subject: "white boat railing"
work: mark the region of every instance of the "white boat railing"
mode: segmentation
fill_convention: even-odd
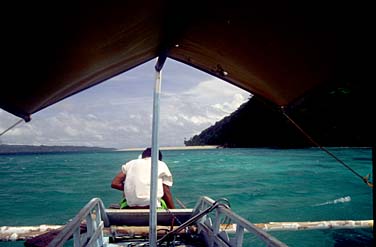
[[[211,211],[215,213],[212,220],[207,213],[203,218],[202,216],[198,222],[197,221],[198,231],[204,231],[209,246],[234,246],[238,247],[243,246],[244,231],[247,231],[254,234],[256,236],[268,246],[284,247],[288,246],[261,229],[255,226],[255,225],[234,213],[226,204],[215,201],[208,197],[204,196],[200,198],[193,211],[193,215],[197,215],[204,211],[210,207],[217,203],[218,205]],[[230,236],[224,231],[220,230],[221,221],[225,221],[230,222],[236,224],[236,230],[235,235],[230,240]]]
[[[106,213],[105,208],[101,199],[97,198],[93,198],[90,202],[85,205],[80,211],[70,222],[66,224],[61,232],[49,243],[48,247],[56,247],[63,246],[73,235],[73,241],[74,247],[89,246],[104,246],[103,237],[103,230],[104,226],[109,226],[109,220]],[[86,225],[86,232],[81,233],[81,227],[82,223]]]

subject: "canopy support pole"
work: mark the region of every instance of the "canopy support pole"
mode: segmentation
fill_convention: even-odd
[[[159,105],[160,101],[161,83],[162,74],[161,71],[164,63],[166,59],[166,55],[161,57],[159,57],[155,66],[156,75],[154,91],[153,102],[153,110],[152,133],[152,162],[150,190],[150,204],[149,227],[149,246],[153,247],[157,247],[157,196],[158,176],[159,144],[158,140],[159,118],[159,111],[160,107]]]

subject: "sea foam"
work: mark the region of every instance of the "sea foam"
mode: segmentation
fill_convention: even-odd
[[[342,197],[331,201],[323,202],[325,203],[316,204],[313,206],[319,206],[331,204],[344,203],[349,202],[351,201],[351,197],[349,196],[344,196],[346,197]]]

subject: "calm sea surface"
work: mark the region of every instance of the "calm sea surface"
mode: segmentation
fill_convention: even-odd
[[[288,221],[353,220],[366,220],[373,219],[373,203],[372,190],[351,172],[319,149],[218,149],[206,150],[163,151],[163,159],[169,166],[174,178],[173,195],[189,207],[194,207],[200,196],[206,195],[214,199],[227,198],[235,212],[253,223]],[[2,213],[0,220],[0,226],[21,226],[47,224],[64,224],[76,214],[92,197],[100,197],[106,206],[119,201],[122,193],[109,187],[112,179],[120,169],[121,164],[138,156],[140,152],[109,152],[103,153],[9,155],[0,155],[0,209]],[[290,246],[373,246],[374,240],[371,228],[356,230],[316,230],[293,232],[269,232],[276,237]],[[372,150],[367,148],[332,148],[328,149],[361,175],[372,174]],[[0,246],[23,246],[23,242],[0,242]],[[247,237],[248,244],[254,241],[251,237]]]

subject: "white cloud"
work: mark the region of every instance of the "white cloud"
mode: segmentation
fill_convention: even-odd
[[[68,135],[72,137],[74,137],[78,136],[79,131],[77,130],[72,128],[71,126],[68,126],[64,128],[64,132]]]
[[[232,101],[229,102],[217,103],[211,106],[214,108],[218,110],[224,112],[222,113],[230,114],[236,110],[240,105],[246,101],[246,99],[242,94],[236,93],[233,97]]]
[[[162,93],[161,100],[161,127],[160,136],[161,142],[172,145],[183,145],[184,138],[188,139],[196,134],[200,132],[234,111],[243,103],[247,100],[250,94],[218,79],[205,80],[191,88],[185,92],[181,93],[168,92]],[[171,135],[171,130],[174,130],[175,135]]]
[[[152,96],[154,72],[152,62],[138,68],[134,72],[130,71],[106,82],[67,99],[33,115],[32,122],[22,124],[0,138],[1,142],[9,144],[55,145],[82,145],[123,148],[128,147],[142,147],[149,146],[151,142],[152,108]],[[184,138],[188,139],[234,111],[247,100],[250,94],[232,85],[181,64],[168,60],[162,87],[160,110],[160,121],[159,134],[161,146],[183,146]],[[13,124],[19,119],[1,110],[0,111],[0,132]]]

